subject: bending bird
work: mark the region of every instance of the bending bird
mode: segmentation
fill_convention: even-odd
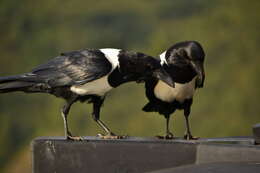
[[[143,108],[143,111],[148,112],[157,112],[165,117],[166,121],[166,135],[160,138],[172,139],[174,138],[173,134],[169,131],[169,125],[170,115],[177,110],[175,109],[184,110],[184,113],[186,125],[186,132],[184,136],[185,139],[197,139],[192,136],[189,123],[189,116],[191,111],[191,107],[193,100],[193,96],[197,88],[202,88],[204,83],[205,76],[203,63],[205,55],[204,51],[202,47],[198,42],[194,41],[186,41],[184,42],[180,42],[170,47],[167,51],[163,52],[160,56],[161,65],[170,75],[173,81],[175,86],[171,87],[161,80],[156,78],[151,78],[145,82],[146,95],[149,101]]]
[[[65,137],[72,140],[80,140],[82,137],[73,136],[69,129],[67,118],[71,107],[76,101],[85,102],[87,101],[93,104],[93,110],[92,117],[97,123],[106,133],[106,138],[118,138],[100,119],[100,109],[104,101],[106,94],[112,89],[126,82],[134,81],[139,82],[143,82],[152,77],[159,79],[171,86],[173,86],[173,82],[167,72],[160,66],[160,61],[152,57],[142,53],[126,51],[125,50],[105,48],[106,49],[85,49],[63,53],[44,64],[40,65],[32,70],[31,72],[13,76],[0,77],[0,93],[5,93],[19,91],[30,93],[47,93],[65,99],[66,103],[63,107],[61,111],[64,123]]]

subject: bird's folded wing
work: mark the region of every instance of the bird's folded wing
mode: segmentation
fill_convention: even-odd
[[[112,66],[103,53],[98,50],[92,50],[87,49],[83,50],[75,51],[71,52],[63,53],[59,56],[49,61],[45,64],[39,66],[34,69],[31,74],[35,75],[35,76],[39,81],[43,81],[49,84],[50,86],[55,87],[61,86],[80,85],[100,78],[108,74],[112,70]]]

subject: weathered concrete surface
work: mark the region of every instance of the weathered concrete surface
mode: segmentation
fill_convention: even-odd
[[[171,168],[167,169],[154,171],[148,173],[259,173],[260,171],[260,162],[241,163],[225,162],[223,163],[211,163],[205,164],[193,165],[183,166],[175,168]]]
[[[77,142],[67,141],[60,139],[50,139],[38,138],[32,143],[33,151],[33,172],[36,173],[72,173],[70,172],[78,173],[82,172],[99,173],[108,173],[112,172],[115,173],[138,172],[138,173],[187,164],[195,163],[196,149],[196,145],[192,143],[187,144],[168,142],[164,142],[149,140],[137,140],[133,139],[115,140],[101,140],[91,139]]]
[[[245,161],[260,161],[260,147],[253,145],[255,140],[251,137],[221,138],[201,139],[192,141],[188,141],[180,139],[168,140],[161,140],[154,138],[141,138],[131,137],[126,139],[114,140],[104,140],[94,137],[85,137],[83,141],[68,141],[60,137],[43,137],[35,139],[32,143],[33,173],[44,173],[48,172],[59,173],[69,173],[73,172],[78,173],[84,172],[99,173],[107,172],[105,173],[140,173],[186,165],[213,162],[228,162],[232,160],[241,162]]]
[[[199,164],[203,163],[222,162],[255,162],[259,161],[260,163],[260,147],[258,146],[233,145],[219,144],[200,144],[202,145],[198,145],[196,163]]]

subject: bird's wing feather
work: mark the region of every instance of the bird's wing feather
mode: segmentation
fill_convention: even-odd
[[[48,83],[52,87],[82,84],[98,79],[104,76],[110,72],[112,68],[112,66],[103,53],[98,50],[83,49],[83,50],[75,51],[64,53],[48,62],[33,69],[32,74],[35,74],[38,79]]]

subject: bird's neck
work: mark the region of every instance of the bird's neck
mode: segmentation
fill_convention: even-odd
[[[111,86],[115,88],[116,87],[126,82],[134,81],[135,80],[130,80],[127,76],[120,71],[120,67],[115,67],[117,68],[113,70],[110,74],[108,78],[108,81]]]
[[[153,58],[144,54],[140,53],[121,51],[119,55],[118,56],[119,63],[116,69],[114,69],[110,75],[109,80],[110,84],[114,87],[118,86],[123,83],[133,81],[140,82],[144,82],[147,72],[147,61],[152,60],[153,60]]]

